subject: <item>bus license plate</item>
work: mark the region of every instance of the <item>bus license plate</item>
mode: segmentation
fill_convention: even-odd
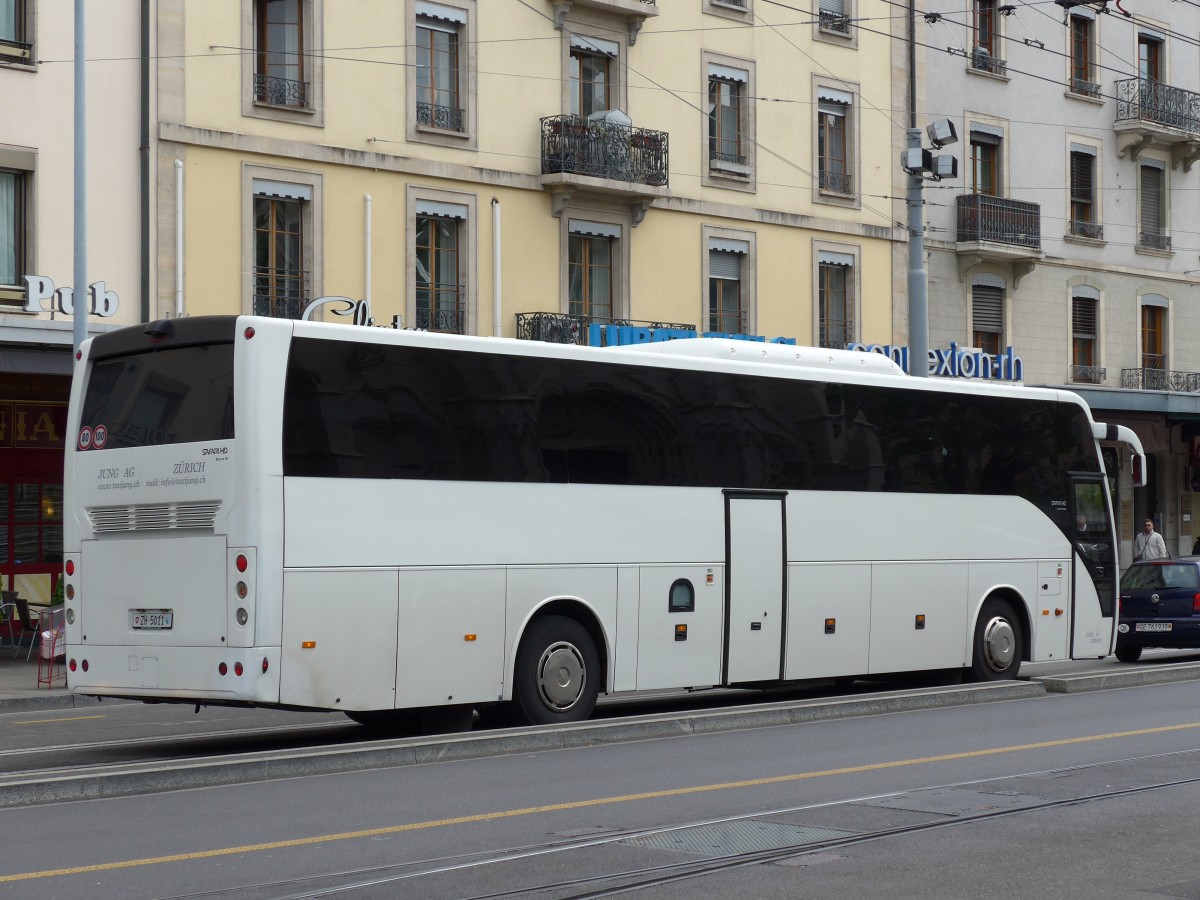
[[[1140,623],[1135,623],[1135,631],[1140,632],[1168,632],[1172,631],[1172,623],[1149,623],[1144,622]]]
[[[132,614],[132,628],[139,630],[171,630],[173,623],[173,612],[168,610],[134,610]]]

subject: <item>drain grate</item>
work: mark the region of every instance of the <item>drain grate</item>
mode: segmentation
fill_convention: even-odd
[[[743,821],[696,826],[660,833],[629,838],[624,843],[660,849],[678,850],[692,853],[721,856],[733,854],[776,849],[834,839],[855,836],[858,832],[806,826],[800,826],[761,821]]]
[[[952,816],[983,813],[1003,809],[1010,809],[1033,805],[1043,802],[1041,798],[1019,793],[994,793],[947,788],[915,792],[863,803],[867,806],[931,813]]]

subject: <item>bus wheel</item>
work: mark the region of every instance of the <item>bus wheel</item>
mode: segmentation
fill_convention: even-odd
[[[1135,663],[1141,658],[1143,647],[1135,645],[1118,645],[1115,650],[1115,655],[1118,660],[1125,663]]]
[[[1022,659],[1022,653],[1020,625],[1009,602],[999,599],[990,599],[984,603],[975,627],[971,671],[975,681],[993,681],[1016,678]]]
[[[525,723],[535,725],[586,720],[593,712],[599,691],[600,661],[595,645],[585,628],[573,619],[560,616],[549,616],[533,624],[522,641],[517,655],[514,679],[514,717]]]

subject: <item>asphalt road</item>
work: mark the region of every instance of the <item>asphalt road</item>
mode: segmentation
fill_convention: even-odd
[[[620,885],[642,884],[637,896],[658,897],[1047,897],[1200,897],[1200,865],[1193,852],[1200,810],[1200,682],[1187,682],[780,726],[535,752],[0,811],[0,897],[394,897],[597,896]],[[100,707],[112,720],[74,719],[86,711],[61,711],[54,735],[131,731],[142,714],[160,715],[140,723],[148,737],[179,727],[167,707]],[[256,718],[245,713],[212,723],[234,728]],[[14,720],[5,716],[0,731],[8,741]],[[1077,671],[1097,670],[1095,664],[1064,664]]]
[[[470,897],[572,881],[548,896],[574,896],[610,883],[579,881],[620,872],[626,880],[678,875],[671,868],[735,856],[769,837],[845,839],[901,828],[942,825],[758,863],[700,873],[686,882],[656,885],[644,896],[973,896],[990,893],[979,885],[1003,884],[1005,896],[1119,896],[1183,883],[1197,875],[1190,853],[1164,850],[1185,847],[1195,828],[1195,789],[1186,784],[1148,794],[1111,795],[1112,791],[1185,781],[1196,774],[1196,684],[1182,684],[931,711],[246,785],[0,813],[7,849],[4,872],[52,844],[55,867],[82,867],[82,871],[4,883],[36,890],[12,896],[167,897],[270,885],[223,896],[297,896],[350,883],[369,883],[342,896]],[[1106,796],[1077,806],[1011,810],[1095,795]],[[966,819],[999,810],[1013,814],[966,824]],[[677,826],[712,825],[705,833]]]

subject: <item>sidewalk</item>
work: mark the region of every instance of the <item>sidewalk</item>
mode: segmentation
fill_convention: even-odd
[[[38,660],[36,646],[30,658],[26,660],[26,648],[22,647],[14,660],[12,647],[0,647],[0,713],[41,708],[71,708],[75,706],[91,705],[96,702],[93,698],[77,697],[66,689],[65,678],[61,676],[55,679],[51,688],[38,684]],[[57,666],[55,674],[65,673],[65,666]]]

